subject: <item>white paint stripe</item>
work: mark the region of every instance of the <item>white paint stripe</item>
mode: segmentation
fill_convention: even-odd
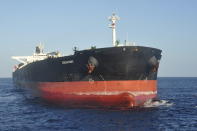
[[[157,91],[153,91],[141,92],[137,92],[123,91],[119,91],[117,92],[85,92],[73,93],[71,94],[78,95],[119,95],[125,93],[131,94],[135,96],[144,95],[152,95],[157,94]]]

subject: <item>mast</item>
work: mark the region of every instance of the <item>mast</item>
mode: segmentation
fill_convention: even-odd
[[[113,16],[108,17],[109,21],[111,21],[112,22],[110,26],[108,27],[111,28],[112,28],[112,42],[113,46],[116,46],[116,30],[115,29],[116,25],[116,21],[121,19],[116,15],[115,14],[114,12],[112,15]]]

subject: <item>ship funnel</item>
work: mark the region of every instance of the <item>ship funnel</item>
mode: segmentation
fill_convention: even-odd
[[[41,43],[37,46],[36,47],[35,53],[37,54],[39,54],[43,53],[44,45],[41,44]]]
[[[121,19],[116,15],[115,14],[114,12],[112,15],[113,16],[108,17],[109,21],[113,22],[111,23],[112,24],[108,26],[111,28],[112,28],[112,42],[113,46],[116,46],[116,30],[115,29],[116,25],[116,21]]]

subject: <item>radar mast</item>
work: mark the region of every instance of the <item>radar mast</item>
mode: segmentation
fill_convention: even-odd
[[[114,12],[112,15],[113,16],[108,17],[109,21],[111,21],[112,22],[110,26],[108,27],[111,28],[112,28],[112,42],[113,46],[116,46],[116,29],[115,31],[116,25],[116,21],[121,19],[116,15],[115,14]]]

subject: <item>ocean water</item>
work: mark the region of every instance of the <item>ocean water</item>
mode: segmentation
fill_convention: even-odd
[[[11,78],[0,78],[0,131],[41,131],[39,130],[48,131],[58,130],[65,131],[147,131],[178,130],[197,131],[197,78],[158,78],[158,94],[160,101],[151,102],[146,104],[145,107],[122,111],[118,110],[87,109],[68,109],[61,107],[51,105],[46,103],[40,99],[33,97],[29,94],[22,89],[13,86]]]

